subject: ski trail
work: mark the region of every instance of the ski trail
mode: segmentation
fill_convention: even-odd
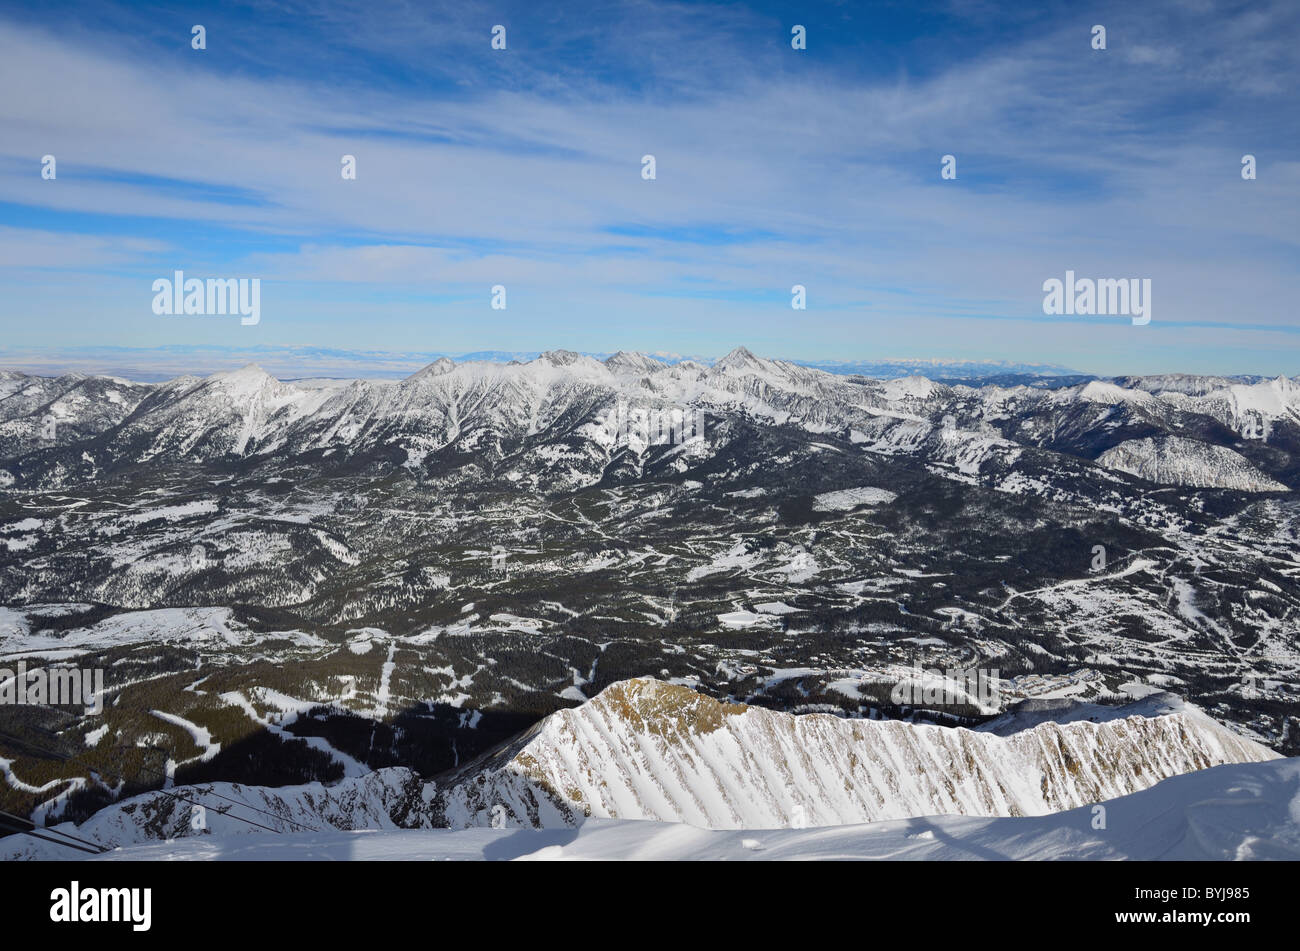
[[[1095,583],[1122,578],[1147,569],[1155,565],[1156,561],[1145,559],[1136,559],[1120,571],[1111,574],[1079,579],[1072,579],[1053,585],[1027,591],[1014,593],[998,606],[997,611],[1001,611],[1015,599],[1071,587],[1087,586]]]

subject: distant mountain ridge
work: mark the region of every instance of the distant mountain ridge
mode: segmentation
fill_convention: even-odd
[[[0,366],[41,375],[61,375],[73,372],[122,377],[143,382],[159,382],[186,374],[208,374],[254,362],[279,379],[330,378],[402,378],[443,358],[456,362],[525,363],[539,358],[545,351],[480,350],[476,351],[363,351],[321,347],[168,347],[148,348],[71,348],[60,350],[17,349],[0,352]],[[889,359],[885,360],[792,360],[788,362],[840,375],[856,375],[887,379],[919,374],[955,380],[1068,377],[1084,375],[1078,371],[1050,364],[934,359]],[[657,352],[619,351],[615,353],[581,351],[581,355],[604,361],[614,355],[671,366],[686,362],[710,367],[724,357]]]
[[[855,444],[874,445],[885,453],[917,452],[974,472],[995,458],[1010,467],[1030,448],[1053,450],[1156,483],[1265,492],[1297,487],[1300,465],[1289,453],[1300,432],[1300,382],[1283,377],[1246,385],[1230,378],[1177,375],[1125,378],[1124,385],[1083,376],[1041,386],[946,383],[915,375],[885,379],[833,373],[796,362],[767,359],[741,346],[707,366],[688,359],[670,365],[645,354],[621,352],[602,359],[568,350],[547,351],[528,361],[460,361],[441,356],[400,380],[282,380],[255,364],[202,377],[184,375],[152,385],[78,373],[52,378],[0,370],[0,461],[24,485],[54,487],[155,460],[349,458],[419,470],[433,453],[487,451],[487,460],[503,459],[511,448],[554,439],[568,471],[544,475],[561,486],[598,482],[623,443],[609,443],[602,423],[622,400],[778,425],[796,424],[809,432],[838,432]],[[536,459],[552,470],[560,455]]]

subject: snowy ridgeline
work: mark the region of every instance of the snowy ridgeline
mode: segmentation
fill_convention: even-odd
[[[624,400],[638,412],[689,411],[703,415],[706,439],[692,449],[704,453],[711,428],[738,415],[776,425],[795,424],[815,433],[850,432],[867,450],[884,454],[926,453],[968,472],[1018,446],[1056,446],[1056,434],[1089,428],[1109,447],[1107,434],[1126,420],[1143,432],[1164,431],[1157,439],[1129,440],[1098,460],[1102,466],[1157,482],[1264,492],[1285,488],[1222,440],[1259,447],[1284,443],[1300,422],[1300,384],[1285,377],[1248,383],[1213,377],[1135,377],[1116,382],[1094,380],[1057,389],[949,386],[918,376],[885,381],[838,375],[736,349],[709,367],[688,361],[670,365],[635,354],[617,354],[603,362],[569,351],[549,351],[526,363],[453,362],[444,358],[400,381],[279,381],[254,365],[204,378],[183,376],[155,386],[81,375],[49,378],[0,370],[0,459],[23,459],[21,470],[7,474],[21,488],[67,487],[141,462],[286,459],[316,451],[336,459],[402,449],[406,468],[418,469],[448,445],[476,453],[499,437],[509,443],[551,432],[580,446],[571,476],[574,486],[600,481],[587,456],[606,457],[619,447],[645,448],[644,439],[611,431],[600,422]]]
[[[1101,722],[1045,722],[1007,735],[904,722],[846,719],[826,714],[793,715],[713,700],[683,687],[645,678],[616,683],[584,705],[552,714],[502,752],[461,775],[442,794],[447,822],[453,827],[498,823],[547,827],[574,823],[582,816],[670,821],[717,829],[836,825],[931,815],[1037,816],[1132,793],[1173,775],[1217,765],[1277,759],[1275,752],[1234,734],[1188,705],[1160,716],[1146,716],[1150,699],[1134,711],[1118,710]]]
[[[177,788],[172,795],[151,793],[105,808],[77,828],[68,823],[55,828],[105,846],[128,847],[158,840],[185,840],[195,856],[238,853],[250,837],[272,836],[288,848],[333,850],[403,848],[487,850],[496,839],[472,832],[475,827],[544,828],[562,836],[538,839],[534,850],[573,839],[575,826],[618,849],[657,848],[658,831],[634,835],[587,819],[652,819],[672,823],[684,839],[697,834],[681,826],[719,830],[827,827],[895,820],[882,827],[895,837],[916,833],[920,816],[1043,816],[1133,794],[1169,777],[1222,765],[1278,760],[1267,748],[1237,737],[1192,707],[1143,703],[1092,721],[1042,722],[1003,734],[889,721],[846,720],[826,715],[795,716],[742,705],[725,705],[678,686],[640,678],[615,684],[581,707],[555,713],[494,756],[434,785],[399,767],[346,779],[333,786],[252,787],[223,783]],[[0,840],[0,858],[74,858],[81,854],[25,835]],[[431,830],[446,826],[467,831],[460,840],[432,834],[421,839],[339,837],[345,831]],[[822,839],[804,830],[769,840],[798,851]],[[739,838],[706,838],[722,849],[741,848]],[[1042,825],[1043,835],[1060,836],[1064,828]],[[977,832],[987,825],[978,824],[952,827]]]
[[[525,830],[481,828],[463,830],[346,832],[195,838],[130,847],[104,855],[107,860],[657,860],[1172,860],[1177,861],[1300,860],[1300,761],[1283,759],[1262,763],[1221,766],[1167,779],[1151,788],[1102,804],[1048,815],[1022,818],[928,817],[843,826],[745,831],[708,830],[679,824],[591,819],[572,829]]]

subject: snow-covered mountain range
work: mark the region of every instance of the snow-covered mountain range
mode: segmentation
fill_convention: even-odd
[[[1062,452],[1153,481],[1258,491],[1278,491],[1297,485],[1292,453],[1300,436],[1300,384],[1286,378],[1252,384],[1176,377],[1130,379],[1126,386],[1094,380],[1064,389],[946,386],[917,376],[887,381],[839,376],[787,362],[763,359],[740,347],[708,367],[686,360],[671,366],[639,354],[617,353],[602,362],[570,351],[550,351],[527,363],[454,362],[444,357],[400,382],[278,381],[254,365],[205,378],[183,377],[155,386],[86,377],[38,378],[7,371],[0,379],[0,450],[18,487],[51,487],[92,479],[125,466],[160,460],[286,461],[291,457],[392,463],[418,470],[431,455],[474,452],[491,464],[545,442],[548,450],[518,471],[522,478],[559,480],[558,489],[597,482],[629,439],[603,439],[603,422],[621,398],[650,409],[699,408],[722,424],[733,416],[820,433],[837,433],[881,451],[925,453],[973,472],[990,459],[1012,465],[1017,448]]]
[[[1270,764],[1278,755],[1228,732],[1204,714],[1166,695],[1107,711],[1080,704],[1063,711],[1067,724],[1046,721],[993,733],[898,722],[847,720],[822,714],[796,716],[718,702],[682,687],[643,679],[616,683],[579,708],[553,714],[507,748],[436,782],[422,782],[408,769],[390,768],[328,786],[318,784],[272,789],[217,782],[145,794],[100,811],[80,826],[56,825],[39,837],[23,835],[0,841],[0,855],[7,859],[63,857],[69,849],[49,839],[72,835],[82,844],[116,849],[158,840],[192,839],[215,844],[181,851],[196,855],[237,846],[230,839],[326,837],[334,831],[494,828],[567,829],[594,819],[640,819],[707,829],[765,830],[845,827],[902,820],[958,816],[1016,817],[1058,814],[1062,818],[1027,829],[1008,824],[981,827],[984,846],[996,852],[1012,847],[996,835],[1057,835],[1077,823],[1076,836],[1095,826],[1069,811],[1124,798],[1175,776],[1232,764]],[[1292,771],[1247,773],[1268,779],[1296,794]],[[1216,830],[1240,842],[1255,828],[1238,827]],[[399,853],[411,847],[398,835],[386,841]],[[1097,848],[1083,837],[1073,847]]]
[[[89,818],[162,781],[264,788],[358,780],[375,769],[404,768],[437,787],[444,820],[477,824],[497,806],[526,825],[543,788],[560,790],[555,815],[661,816],[723,826],[789,822],[796,806],[810,822],[857,822],[892,816],[878,800],[931,812],[1008,809],[1030,814],[1140,790],[1148,781],[1074,777],[1064,762],[1095,762],[1094,744],[1152,780],[1240,756],[1224,738],[1288,754],[1300,751],[1300,498],[1300,390],[1295,381],[1174,376],[1006,385],[834,374],[738,349],[710,365],[621,352],[602,360],[563,350],[516,362],[435,361],[401,380],[279,380],[257,368],[144,384],[106,377],[0,373],[0,662],[65,660],[107,671],[103,715],[63,709],[31,717],[0,707],[1,809],[51,820]],[[667,798],[589,785],[558,748],[581,749],[591,771],[614,767],[590,701],[616,683],[648,677],[749,709],[723,723],[766,723],[773,732],[688,734],[710,769],[695,775],[647,737]],[[726,739],[752,763],[777,761],[780,744],[813,745],[822,733],[890,755],[903,738],[922,751],[927,776],[969,756],[997,792],[968,794],[913,778],[895,787],[849,763],[784,757],[805,786],[826,770],[849,791],[831,803],[791,798],[768,771],[748,776],[728,799]],[[890,691],[918,666],[990,671],[1003,705],[899,703]],[[1094,724],[1051,707],[1054,698],[1119,706],[1154,691],[1173,691],[1224,725],[1203,745],[1182,714]],[[1025,699],[1037,701],[1053,752],[1001,734],[990,717]],[[490,753],[481,790],[447,780]],[[1024,787],[1008,777],[1036,770],[1060,780]],[[535,742],[536,777],[514,759]]]

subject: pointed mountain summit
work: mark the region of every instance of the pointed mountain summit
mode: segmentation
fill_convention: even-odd
[[[443,356],[412,374],[408,379],[422,379],[432,377],[441,376],[451,372],[456,368],[456,364],[449,357]]]
[[[716,362],[713,368],[724,370],[734,370],[755,369],[765,367],[768,362],[756,356],[744,346],[738,346]]]

